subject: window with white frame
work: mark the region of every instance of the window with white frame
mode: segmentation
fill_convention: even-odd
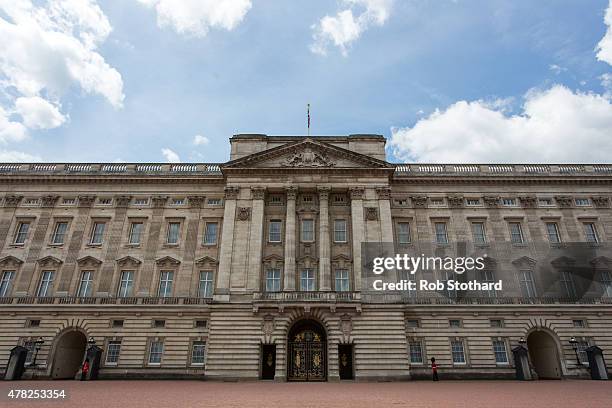
[[[315,291],[315,276],[314,269],[310,268],[305,268],[301,271],[300,282],[300,291]]]
[[[451,346],[452,360],[454,364],[466,364],[465,354],[464,349],[464,344],[462,340],[452,340],[451,342]]]
[[[314,220],[312,219],[303,219],[301,222],[301,238],[302,242],[313,242],[314,240]]]
[[[423,364],[423,354],[422,341],[415,339],[409,340],[409,345],[410,363],[415,364]]]
[[[597,230],[595,223],[591,222],[585,222],[584,224],[583,222],[585,233],[586,241],[592,243],[598,243],[599,241]]]
[[[481,200],[476,198],[470,198],[466,199],[466,205],[469,206],[480,206],[481,204]]]
[[[430,203],[432,206],[439,207],[444,206],[444,199],[442,198],[430,198]]]
[[[76,198],[71,197],[69,198],[63,198],[61,204],[61,205],[66,206],[71,206],[76,204]]]
[[[280,282],[281,272],[280,268],[271,268],[267,269],[266,273],[265,288],[266,292],[276,292],[280,291]]]
[[[416,282],[416,274],[409,273],[411,272],[409,271],[404,269],[399,271],[398,270],[399,274],[400,280],[403,280],[411,282]],[[413,298],[417,297],[418,290],[408,290],[404,292],[403,291],[403,296],[407,296],[409,298]]]
[[[164,345],[163,341],[159,340],[154,340],[150,342],[149,352],[149,356],[148,360],[149,364],[161,364],[164,349]]]
[[[582,340],[578,340],[577,346],[577,350],[580,362],[583,364],[588,364],[588,356],[586,352],[586,350],[589,346],[589,342],[584,339],[580,339]]]
[[[55,245],[60,245],[64,244],[65,240],[66,233],[68,228],[68,222],[64,221],[59,221],[55,223],[55,225],[51,242]]]
[[[434,224],[435,228],[436,242],[438,244],[448,244],[448,241],[447,226],[446,222],[437,222]]]
[[[338,220],[334,220],[334,242],[340,243],[344,243],[347,242],[347,221],[343,219],[336,219]]]
[[[145,206],[149,204],[149,199],[147,198],[135,198],[134,201],[134,205],[139,206]]]
[[[141,243],[142,234],[144,227],[144,223],[142,222],[132,222],[130,226],[129,240],[129,244],[132,245],[140,245]]]
[[[401,244],[408,244],[411,242],[410,223],[408,222],[399,222],[397,223],[397,227],[398,243]]]
[[[589,199],[587,198],[576,198],[575,201],[575,205],[578,206],[590,206],[591,204]]]
[[[554,202],[553,202],[552,198],[539,198],[538,201],[539,206],[547,207],[554,206]]]
[[[512,207],[517,206],[517,200],[514,198],[502,198],[502,205],[506,207]]]
[[[25,341],[24,341],[23,345],[27,350],[25,365],[30,365],[33,361],[33,357],[35,352],[36,344],[34,340],[27,340]]]
[[[207,199],[207,204],[211,206],[218,206],[222,204],[222,200],[219,198],[211,198]]]
[[[158,295],[160,297],[171,297],[172,295],[173,280],[174,272],[172,271],[160,271],[160,277]]]
[[[18,223],[15,235],[14,243],[20,245],[25,243],[27,238],[28,233],[30,226],[30,222],[24,221]]]
[[[37,293],[37,297],[42,297],[51,296],[54,277],[54,271],[50,271],[42,271],[38,287]]]
[[[555,222],[547,222],[546,225],[546,229],[548,238],[550,243],[555,244],[560,243],[561,241],[559,233],[558,224]]]
[[[218,223],[216,222],[206,222],[205,227],[204,241],[204,245],[216,245],[217,243],[218,229]]]
[[[522,226],[520,222],[510,222],[509,225],[510,230],[511,242],[514,244],[520,244],[524,243],[524,237],[523,235]]]
[[[109,365],[114,365],[118,363],[121,349],[121,340],[108,340],[106,355],[105,363]]]
[[[536,289],[532,270],[520,270],[519,273],[519,284],[521,292],[523,297],[529,298],[536,297]]]
[[[568,271],[560,271],[559,277],[559,281],[561,289],[562,296],[573,299],[576,298],[576,288],[572,273]]]
[[[213,271],[200,271],[199,278],[199,297],[208,298],[212,297],[213,293],[213,284],[214,286],[213,277]]]
[[[610,271],[605,270],[600,272],[600,277],[603,291],[603,295],[607,297],[612,297],[612,275]]]
[[[505,341],[497,339],[493,341],[493,351],[495,358],[496,364],[507,364],[509,363],[506,345]]]
[[[444,287],[447,289],[443,289],[442,292],[443,293],[450,298],[457,298],[458,293],[457,289],[451,289],[447,283],[451,280],[456,280],[456,273],[452,270],[444,270],[440,272],[442,276],[442,277],[441,281],[444,282]]]
[[[92,295],[93,287],[93,271],[83,271],[81,274],[81,278],[79,284],[77,295],[79,297],[89,297]]]
[[[101,205],[106,206],[110,206],[112,203],[112,198],[101,198],[98,200],[98,204]]]
[[[485,244],[486,242],[485,226],[483,222],[472,222],[471,227],[472,225],[472,230],[473,240],[475,244]]]
[[[173,198],[171,201],[171,205],[178,206],[186,205],[185,204],[185,199],[183,198]]]
[[[134,279],[134,271],[121,271],[120,280],[118,288],[118,297],[127,297],[132,296],[133,287]]]
[[[15,275],[15,271],[3,271],[1,276],[0,279],[0,297],[5,297],[10,296],[12,287],[12,283]]]
[[[195,366],[203,366],[205,361],[206,343],[205,341],[193,341],[192,345],[191,356],[191,364]]]
[[[335,269],[335,290],[339,292],[344,291],[349,291],[350,289],[349,273],[348,269],[341,268],[343,269]]]
[[[180,223],[181,222],[169,222],[168,224],[167,235],[166,243],[168,244],[175,245],[179,243]]]
[[[494,290],[493,285],[495,282],[495,275],[493,270],[484,269],[484,270],[479,271],[480,277],[480,281],[483,283],[491,284],[490,285],[492,289],[491,289],[484,291],[486,293],[486,297],[497,297],[497,293],[495,289]]]
[[[106,223],[97,221],[93,223],[90,241],[90,243],[95,245],[99,245],[103,243],[103,240]]]
[[[276,242],[281,242],[281,233],[282,221],[280,220],[270,220],[269,222],[268,237],[268,241],[271,242],[278,243]]]

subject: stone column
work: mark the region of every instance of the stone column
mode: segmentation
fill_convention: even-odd
[[[329,216],[329,199],[330,187],[318,187],[319,197],[319,281],[319,290],[324,291],[331,291],[331,275],[330,252],[331,254],[330,243]]]
[[[296,205],[297,187],[286,187],[287,201],[287,210],[285,224],[285,247],[284,270],[284,291],[294,291],[295,287],[296,259],[295,260],[296,246]]]
[[[225,301],[229,301],[230,274],[232,261],[234,234],[236,206],[236,202],[239,192],[239,187],[225,187],[224,215],[221,239],[219,266],[215,292],[214,296],[214,300]]]
[[[375,189],[378,195],[379,205],[380,220],[381,236],[381,241],[385,243],[391,243],[394,241],[393,236],[393,228],[391,212],[390,197],[391,190],[390,187],[380,187]]]
[[[247,274],[247,289],[257,291],[260,287],[259,283],[261,278],[262,254],[263,225],[264,219],[264,209],[265,187],[251,187],[252,199],[252,203],[251,226],[249,240],[249,254]]]
[[[356,291],[361,291],[361,268],[362,264],[361,253],[361,246],[365,239],[364,217],[363,198],[365,189],[362,187],[354,187],[350,189],[351,207],[352,240],[353,256],[353,273],[354,287]]]

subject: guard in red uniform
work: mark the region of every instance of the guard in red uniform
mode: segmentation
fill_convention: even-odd
[[[437,365],[433,356],[431,359],[432,377],[433,381],[437,381],[439,380],[438,378]]]
[[[90,368],[89,365],[89,361],[90,360],[86,359],[83,364],[82,368],[81,377],[81,381],[85,381]]]

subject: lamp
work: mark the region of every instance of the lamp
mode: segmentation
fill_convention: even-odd
[[[581,365],[578,352],[578,343],[577,339],[573,336],[572,336],[569,341],[569,342],[573,349],[575,353],[576,359],[576,363],[577,365]]]

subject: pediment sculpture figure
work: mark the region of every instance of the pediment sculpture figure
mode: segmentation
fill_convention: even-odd
[[[302,151],[295,152],[291,157],[285,160],[284,165],[294,167],[329,167],[335,164],[330,160],[322,153],[316,152],[309,148],[307,148]]]

